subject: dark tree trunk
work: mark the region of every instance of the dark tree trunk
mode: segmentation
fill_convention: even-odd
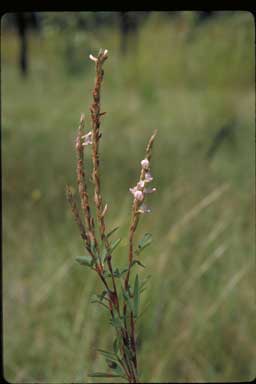
[[[20,12],[16,14],[16,22],[20,44],[19,67],[20,65],[21,75],[26,76],[28,72],[28,59],[27,38],[27,23],[25,14]]]
[[[126,54],[128,50],[129,42],[129,41],[132,35],[133,37],[133,43],[136,44],[138,28],[138,21],[135,15],[130,12],[119,12],[120,30],[121,36],[120,49],[123,54]]]

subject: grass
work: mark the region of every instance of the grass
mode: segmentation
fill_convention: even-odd
[[[75,158],[74,141],[81,111],[88,113],[93,83],[93,68],[86,57],[101,47],[109,49],[110,58],[106,64],[103,91],[103,110],[108,111],[103,123],[102,158],[103,187],[104,197],[109,206],[107,221],[109,228],[120,225],[120,235],[126,236],[129,224],[127,213],[132,201],[128,188],[134,185],[138,175],[137,167],[147,139],[156,127],[158,132],[152,165],[157,193],[151,201],[152,213],[139,225],[138,234],[153,233],[153,244],[141,259],[147,266],[145,276],[150,275],[149,288],[144,294],[142,306],[150,304],[139,324],[139,362],[143,372],[142,380],[147,382],[218,381],[247,381],[255,377],[255,330],[253,305],[255,296],[253,274],[254,258],[254,104],[254,28],[252,16],[244,11],[233,15],[225,14],[193,30],[189,19],[171,22],[155,12],[141,28],[137,47],[126,56],[120,67],[119,36],[115,28],[85,33],[77,51],[82,64],[80,71],[70,73],[63,50],[63,36],[50,30],[39,38],[30,35],[31,71],[27,80],[20,77],[16,62],[18,45],[15,34],[2,30],[2,178],[3,218],[3,296],[4,376],[10,382],[85,382],[89,370],[101,370],[105,363],[97,356],[96,348],[107,348],[112,338],[108,331],[105,312],[90,303],[89,297],[98,283],[90,271],[84,270],[73,261],[83,250],[65,198],[65,183],[75,184]],[[211,160],[205,156],[219,127],[234,120],[233,140],[224,140]],[[127,244],[123,240],[116,258],[127,258]]]

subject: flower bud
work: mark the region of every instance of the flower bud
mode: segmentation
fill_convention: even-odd
[[[145,158],[145,160],[144,158],[141,162],[141,165],[144,170],[148,170],[149,166],[149,160]]]
[[[152,174],[151,176],[150,172],[146,172],[145,177],[145,182],[151,182],[153,179]]]
[[[82,137],[84,140],[85,141],[81,144],[84,146],[91,144],[92,144],[92,133],[91,131],[89,132],[83,136]]]
[[[137,189],[142,190],[143,190],[145,183],[143,180],[140,180],[137,184]]]
[[[96,57],[91,54],[90,53],[89,57],[92,61],[97,62],[98,60]]]
[[[139,201],[142,201],[144,197],[144,195],[142,191],[141,191],[138,190],[134,192],[134,198]]]

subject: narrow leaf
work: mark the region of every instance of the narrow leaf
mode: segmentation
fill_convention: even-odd
[[[134,286],[134,313],[136,317],[138,316],[139,302],[139,281],[138,274],[136,274],[136,276]]]
[[[113,228],[107,235],[107,239],[108,238],[115,232],[120,228],[118,227]]]
[[[118,364],[115,368],[111,368],[117,373],[115,374],[121,375],[119,376],[125,379],[126,379],[128,378],[124,375],[125,373],[125,371],[124,371],[122,366],[120,365],[119,367]]]
[[[104,290],[99,294],[93,294],[91,298],[94,300],[96,299],[102,301],[105,297],[107,293],[107,292],[108,291]]]
[[[152,275],[148,275],[143,281],[140,285],[140,286],[139,290],[141,294],[142,290],[143,292],[148,281],[151,276]]]
[[[87,266],[92,267],[93,263],[93,260],[91,256],[79,256],[75,258],[76,261],[82,265],[83,265]]]
[[[112,325],[116,328],[122,328],[123,326],[121,319],[117,316],[118,317],[114,317],[110,319],[110,321],[111,325]]]
[[[136,254],[138,254],[149,245],[152,241],[152,235],[149,233],[145,233],[147,234],[144,234],[143,238],[139,241],[138,248],[136,251]]]
[[[119,244],[121,240],[121,238],[118,238],[118,239],[112,242],[111,243],[111,253],[114,251]]]
[[[114,341],[113,345],[113,349],[116,356],[118,356],[120,346],[121,342],[120,336],[118,336]]]
[[[107,251],[105,247],[102,252],[102,255],[101,256],[103,261],[105,262],[106,260],[107,255]]]
[[[88,377],[98,377],[105,378],[120,377],[120,375],[118,374],[104,373],[96,372],[94,373],[88,374]]]
[[[98,348],[100,349],[97,349],[97,352],[99,352],[103,354],[115,357],[115,354],[112,352],[102,349]]]
[[[124,299],[126,303],[127,303],[130,310],[131,311],[133,311],[132,304],[130,298],[128,294],[124,289],[122,286],[121,286]]]
[[[146,267],[143,263],[136,259],[134,259],[132,263],[132,266],[136,264],[137,264],[142,267],[145,268]]]
[[[117,363],[118,361],[116,357],[114,356],[113,358],[113,356],[103,352],[100,353],[109,361]]]
[[[97,303],[103,306],[108,310],[109,310],[109,307],[107,305],[102,302],[98,300],[92,300],[91,303]]]

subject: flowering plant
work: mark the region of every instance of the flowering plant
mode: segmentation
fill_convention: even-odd
[[[95,296],[93,302],[98,303],[108,309],[110,316],[110,322],[115,331],[115,338],[112,351],[98,350],[105,358],[110,371],[105,373],[91,373],[89,377],[118,377],[126,379],[130,383],[139,383],[139,375],[136,344],[136,325],[139,315],[139,307],[140,295],[144,289],[145,282],[140,282],[138,273],[131,284],[131,272],[133,267],[137,265],[144,267],[142,263],[133,256],[140,253],[151,241],[151,235],[147,233],[139,243],[138,248],[134,251],[134,236],[141,214],[151,212],[144,202],[147,194],[155,192],[156,188],[147,187],[153,178],[150,172],[150,163],[153,144],[156,132],[152,135],[146,148],[146,156],[141,162],[141,168],[139,180],[135,187],[129,189],[133,196],[132,212],[128,238],[129,245],[128,254],[128,266],[122,270],[113,267],[113,252],[120,243],[120,239],[110,240],[117,228],[113,228],[110,232],[106,232],[105,218],[108,208],[107,204],[103,204],[101,189],[99,166],[99,145],[101,136],[100,129],[101,119],[105,112],[101,112],[100,99],[100,92],[104,74],[103,64],[108,57],[108,50],[100,50],[97,57],[90,55],[90,59],[95,62],[96,76],[93,94],[93,101],[90,108],[92,129],[88,133],[84,133],[85,115],[81,115],[76,143],[77,161],[77,182],[81,206],[82,218],[70,187],[67,185],[67,197],[76,222],[79,228],[86,252],[86,255],[75,258],[81,265],[89,267],[97,273],[103,284],[103,291]],[[92,178],[94,186],[94,203],[96,210],[96,218],[93,218],[87,185],[87,180],[84,167],[84,151],[87,146],[92,146],[91,156],[93,168],[92,173]]]

